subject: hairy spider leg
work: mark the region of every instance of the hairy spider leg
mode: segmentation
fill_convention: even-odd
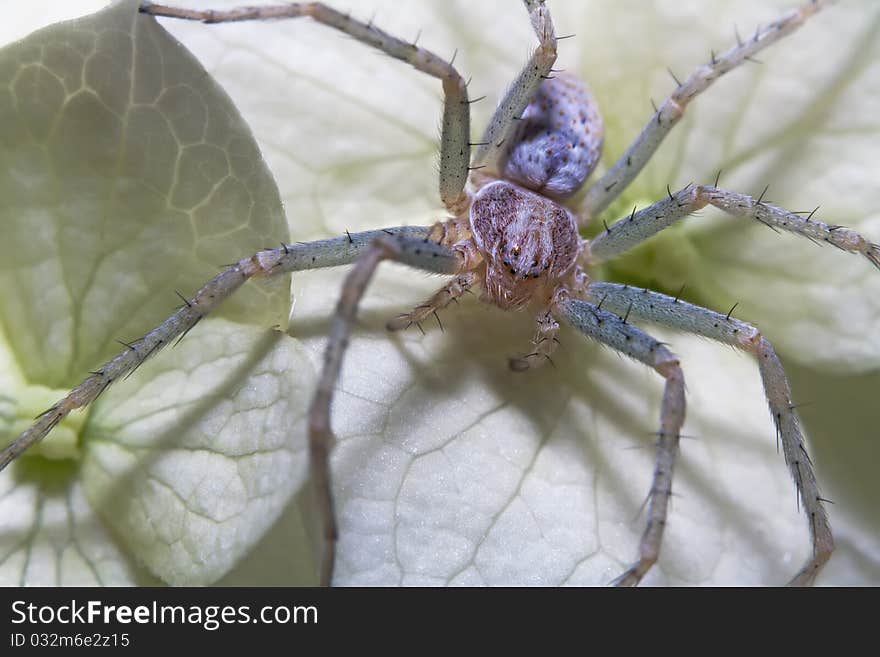
[[[294,3],[234,8],[229,10],[185,9],[143,2],[140,11],[149,15],[214,23],[308,17],[319,23],[340,31],[395,58],[405,62],[417,69],[441,80],[445,97],[442,124],[439,171],[439,190],[441,199],[447,209],[456,214],[467,208],[467,195],[464,190],[469,171],[470,147],[470,113],[466,82],[453,65],[428,50],[395,37],[369,23],[364,23],[321,3]]]
[[[557,336],[560,326],[550,312],[544,312],[539,314],[536,320],[537,327],[535,336],[532,342],[533,348],[531,352],[523,356],[509,359],[509,368],[516,372],[521,372],[539,367],[552,360],[551,356],[555,351],[559,343]]]
[[[338,536],[334,508],[329,456],[333,443],[333,437],[330,418],[331,403],[360,300],[379,263],[384,260],[394,260],[422,270],[440,274],[460,274],[466,262],[461,253],[445,246],[429,241],[396,236],[385,236],[373,241],[345,278],[340,298],[335,311],[318,386],[309,410],[309,440],[310,472],[317,498],[318,513],[322,524],[323,547],[321,556],[320,579],[321,586],[329,586],[332,581],[335,557],[335,548]]]
[[[683,116],[688,104],[720,77],[749,60],[756,54],[798,28],[810,17],[829,4],[831,0],[813,0],[797,9],[791,10],[764,28],[756,31],[754,36],[745,41],[738,40],[737,45],[718,55],[713,52],[710,63],[701,66],[688,76],[659,107],[634,141],[620,158],[586,193],[579,211],[580,221],[583,226],[603,211],[626,189],[653,155],[665,137]]]
[[[557,56],[557,40],[551,16],[543,0],[524,0],[532,26],[539,41],[539,45],[515,79],[494,112],[475,152],[472,167],[484,169],[481,173],[497,177],[502,173],[502,160],[506,152],[505,143],[512,137],[523,114],[544,80],[549,77]]]
[[[774,420],[786,463],[795,482],[800,499],[808,519],[812,545],[812,556],[788,584],[800,586],[812,584],[820,569],[830,557],[835,546],[828,518],[795,411],[790,388],[780,360],[771,345],[754,326],[731,317],[656,292],[613,283],[591,283],[586,291],[591,300],[601,300],[604,308],[617,313],[628,313],[635,318],[709,338],[741,349],[754,355],[758,362],[766,397]]]
[[[665,199],[616,222],[591,242],[585,253],[585,259],[591,263],[600,263],[613,259],[687,216],[710,204],[733,216],[753,219],[777,231],[785,231],[800,235],[819,243],[828,243],[845,252],[859,253],[880,269],[880,245],[872,243],[855,231],[838,225],[830,225],[813,218],[813,214],[802,216],[746,195],[710,186],[688,186]]]
[[[414,324],[421,328],[420,323],[424,321],[433,315],[442,329],[438,312],[470,291],[471,287],[478,282],[478,274],[473,271],[468,271],[456,277],[427,300],[408,313],[402,314],[388,321],[385,328],[390,331],[397,331],[406,329]]]
[[[681,428],[685,417],[685,384],[678,358],[663,344],[614,313],[588,302],[563,297],[553,306],[553,312],[587,336],[653,368],[666,380],[661,408],[661,418],[654,473],[648,500],[647,524],[640,541],[638,560],[613,582],[619,586],[635,586],[658,559],[666,520],[674,467],[679,445]]]
[[[399,227],[382,230],[368,231],[302,244],[283,245],[279,248],[263,251],[232,264],[206,283],[174,313],[142,337],[126,344],[126,349],[97,369],[65,397],[41,414],[32,425],[22,433],[0,453],[0,471],[30,447],[42,439],[73,410],[84,407],[96,400],[108,387],[133,371],[147,359],[175,340],[180,340],[200,321],[251,278],[274,276],[289,272],[351,264],[379,237],[398,236],[410,240],[427,240],[431,227]]]
[[[270,276],[296,270],[356,263],[346,280],[336,312],[318,390],[310,407],[309,434],[312,480],[316,487],[324,537],[321,582],[328,585],[332,578],[336,533],[329,465],[331,444],[330,405],[360,298],[380,261],[391,259],[434,273],[480,276],[472,270],[482,257],[461,247],[468,239],[452,248],[432,241],[436,226],[388,229],[262,251],[229,267],[205,285],[173,315],[106,364],[41,417],[0,455],[0,469],[45,435],[73,409],[89,404],[110,385],[174,339],[182,336],[251,277]],[[683,376],[677,358],[664,346],[626,321],[633,303],[622,318],[596,304],[570,298],[582,292],[562,286],[550,305],[550,315],[539,315],[538,338],[553,338],[543,350],[552,350],[560,317],[591,337],[653,367],[666,379],[656,465],[649,501],[647,526],[641,540],[638,561],[615,581],[619,584],[636,584],[658,558],[685,405]],[[144,2],[143,13],[201,21],[209,23],[308,16],[442,80],[445,95],[440,170],[440,196],[459,222],[471,203],[465,188],[469,170],[469,114],[466,84],[451,62],[319,3],[300,3],[219,11],[177,9]],[[880,268],[880,248],[852,231],[799,216],[739,194],[710,187],[688,188],[606,231],[581,258],[587,264],[612,258],[686,215],[710,203],[729,212],[861,253]],[[682,115],[687,104],[716,79],[794,29],[828,2],[816,0],[779,20],[693,73],[663,104],[624,156],[586,195],[580,219],[586,220],[602,211],[628,185]],[[487,169],[486,173],[508,177],[505,159],[516,145],[524,111],[544,89],[553,97],[551,71],[556,55],[556,40],[550,15],[542,0],[523,0],[540,44],[498,107],[481,144],[474,164]],[[752,328],[753,343],[737,345],[757,355],[767,396],[786,450],[786,459],[802,495],[812,496],[814,507],[803,501],[811,515],[814,556],[791,583],[810,583],[834,545],[790,402],[790,391],[777,355],[756,329]],[[524,361],[530,367],[547,358],[512,359],[511,368]],[[453,294],[449,285],[437,294],[437,303]]]

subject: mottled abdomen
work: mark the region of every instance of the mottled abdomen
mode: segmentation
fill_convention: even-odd
[[[539,193],[558,199],[567,198],[577,191],[595,168],[600,158],[604,128],[595,100],[585,83],[573,75],[560,73],[553,79],[545,80],[524,112],[511,142],[511,148],[504,167],[503,176]]]

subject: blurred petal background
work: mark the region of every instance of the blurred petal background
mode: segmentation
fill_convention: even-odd
[[[531,320],[469,303],[443,314],[445,329],[390,337],[381,329],[385,319],[419,302],[440,282],[390,266],[372,285],[333,410],[339,442],[334,458],[342,527],[339,583],[607,584],[633,557],[642,526],[637,512],[648,489],[660,386],[656,376],[564,332],[559,367],[519,377],[507,372],[505,358],[527,347]],[[760,326],[779,351],[791,377],[823,491],[836,503],[829,509],[839,546],[820,584],[880,584],[880,502],[877,392],[880,378],[880,273],[863,260],[707,212],[665,233],[600,274],[674,293],[686,283],[685,298],[723,312],[738,300],[737,316]],[[436,194],[436,150],[441,98],[439,83],[318,25],[295,22],[214,26],[163,22],[226,88],[253,131],[279,187],[293,241],[368,228],[433,221],[444,216]],[[692,181],[709,182],[723,168],[722,186],[757,195],[769,184],[768,199],[795,211],[821,206],[820,216],[880,240],[879,9],[867,0],[842,1],[760,56],[761,63],[727,75],[697,101],[630,190],[605,215],[609,221]],[[660,562],[646,581],[661,584],[781,584],[796,571],[809,548],[806,527],[780,454],[752,360],[705,341],[649,329],[681,354],[689,389],[688,415],[671,515]],[[654,2],[550,2],[558,34],[576,34],[561,43],[558,66],[582,74],[595,90],[607,125],[604,165],[612,163],[651,115],[650,99],[660,102],[674,87],[667,67],[680,78],[734,41],[734,24],[745,35],[793,3],[756,1]],[[472,106],[474,139],[534,43],[525,13],[516,3],[392,2],[369,0],[344,7],[393,33],[451,58],[470,82],[470,95],[489,98]],[[304,583],[312,568],[302,530],[308,502],[301,494],[221,584]],[[316,367],[343,271],[295,276],[291,331]],[[98,8],[101,2],[6,3],[0,41],[7,43],[40,26]],[[108,550],[132,551],[121,525],[105,518],[111,526]],[[234,6],[236,2],[191,3],[186,6]]]

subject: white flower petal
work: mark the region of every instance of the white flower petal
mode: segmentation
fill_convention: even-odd
[[[183,341],[174,351],[174,357],[147,362],[136,375],[112,388],[93,413],[85,432],[86,455],[82,466],[83,485],[100,516],[118,532],[132,552],[156,574],[172,584],[210,584],[224,574],[262,538],[304,479],[306,460],[303,419],[314,373],[297,344],[282,334],[215,319],[200,328],[197,340]]]
[[[556,367],[518,377],[508,371],[505,358],[525,347],[531,320],[468,302],[444,315],[445,332],[412,333],[390,339],[382,336],[384,320],[395,313],[403,296],[419,299],[435,285],[434,280],[400,280],[387,270],[372,288],[362,313],[360,339],[354,340],[333,410],[338,442],[334,458],[342,533],[337,577],[343,584],[607,584],[633,559],[644,517],[638,513],[649,488],[662,379],[642,366],[595,347],[573,331],[564,331]],[[782,584],[810,551],[806,525],[798,513],[794,488],[778,455],[754,360],[703,341],[657,332],[681,353],[689,392],[688,415],[665,550],[649,582],[676,584]],[[314,338],[335,300],[319,293],[328,277],[311,274],[297,278],[301,299],[293,329],[320,358],[323,340]]]
[[[711,183],[720,169],[722,187],[758,196],[769,185],[765,200],[798,212],[822,206],[816,217],[859,230],[871,241],[880,243],[880,125],[877,103],[880,78],[880,8],[873,2],[857,0],[832,4],[794,34],[759,55],[760,65],[750,64],[725,76],[689,106],[681,125],[672,134],[608,220],[664,196],[667,184],[675,190],[691,182]],[[738,315],[757,323],[787,356],[806,364],[839,371],[876,370],[880,363],[880,334],[871,328],[880,325],[880,274],[864,258],[814,246],[802,237],[778,236],[757,222],[750,225],[708,210],[705,217],[687,220],[652,251],[656,259],[639,261],[641,280],[655,280],[673,291],[685,282],[694,298],[730,305],[739,300]],[[675,87],[667,68],[681,79],[716,52],[734,44],[733,25],[745,37],[795,3],[788,1],[695,1],[662,3],[653,12],[640,11],[638,2],[591,2],[589,26],[603,26],[603,47],[585,47],[580,54],[581,69],[597,90],[605,118],[612,117],[604,156],[609,163],[625,148],[650,114],[647,97],[659,102]]]
[[[39,472],[20,470],[16,478],[4,477],[0,482],[0,515],[3,519],[0,529],[2,556],[0,563],[0,585],[9,586],[117,586],[152,585],[157,582],[133,560],[108,532],[95,514],[85,495],[74,468],[62,464],[51,471],[44,466]]]
[[[4,50],[0,59],[0,90],[3,119],[0,187],[3,191],[0,296],[4,334],[2,358],[15,368],[3,390],[3,442],[9,441],[97,365],[126,346],[115,339],[135,339],[166,316],[176,303],[175,288],[190,293],[243,250],[252,251],[288,238],[276,187],[248,130],[225,95],[182,47],[151,21],[137,15],[137,1],[127,0],[91,17],[37,34]],[[8,490],[20,490],[24,476],[30,497],[17,497],[24,513],[3,517],[12,545],[20,535],[19,521],[33,522],[33,535],[39,538],[44,506],[40,483],[69,504],[67,533],[73,536],[97,523],[82,494],[130,552],[125,556],[105,531],[92,532],[91,552],[103,541],[123,572],[132,556],[168,583],[213,583],[255,545],[277,517],[303,479],[303,432],[299,426],[314,375],[297,344],[265,328],[286,318],[290,304],[288,283],[282,278],[276,285],[249,286],[199,326],[198,337],[144,367],[97,402],[89,414],[73,413],[45,442],[1,475]],[[81,470],[68,462],[63,485],[52,474],[63,465],[42,459],[81,458]],[[66,571],[44,569],[42,583],[74,581]]]
[[[383,320],[420,301],[439,281],[387,266],[370,289],[333,410],[339,443],[333,458],[342,531],[338,577],[340,583],[607,583],[634,557],[641,525],[635,516],[648,489],[661,381],[654,374],[584,343],[574,332],[566,332],[559,367],[519,377],[507,372],[504,358],[525,348],[533,327],[528,319],[468,303],[443,315],[447,332],[387,337]],[[362,228],[430,221],[442,217],[435,191],[436,132],[441,98],[440,84],[307,21],[217,27],[168,23],[228,89],[254,129],[281,187],[294,239],[308,239]],[[684,441],[664,551],[649,583],[780,583],[796,571],[809,549],[805,520],[798,515],[793,488],[776,448],[753,362],[695,339],[660,335],[681,353],[689,386],[688,434],[697,438]],[[638,7],[596,2],[551,5],[559,33],[577,32],[579,38],[563,42],[561,61],[581,61],[599,95],[609,128],[607,162],[619,153],[649,115],[647,97],[661,98],[671,87],[666,64],[682,77],[713,48],[731,43],[730,23],[775,16],[775,9],[753,1],[735,9],[722,2],[694,27],[694,4],[667,4],[659,16]],[[475,105],[473,134],[478,135],[497,98],[534,43],[521,8],[490,3],[427,3],[416,6],[377,1],[351,7],[355,16],[371,16],[386,30],[410,38],[422,29],[420,44],[448,57],[459,46],[458,66],[473,77],[471,96],[490,93],[490,100]],[[747,100],[755,78],[741,72],[700,101],[631,193],[641,199],[662,196],[670,176],[711,175],[724,160],[726,145],[711,157],[711,134],[690,131],[711,117],[730,117],[729,95]],[[318,366],[342,271],[296,276],[294,328]],[[863,520],[833,509],[831,513],[846,560],[830,564],[823,582],[877,581],[880,575],[877,541],[860,529]],[[681,233],[696,240],[703,234],[689,224]]]
[[[99,585],[149,585],[157,583],[127,552],[106,529],[87,500],[77,469],[71,461],[48,461],[39,457],[29,456],[0,475],[0,586]],[[20,400],[13,395],[25,387],[24,378],[0,329],[0,435],[14,435],[32,416],[19,418]]]

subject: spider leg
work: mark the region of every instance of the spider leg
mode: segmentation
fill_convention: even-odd
[[[395,37],[369,23],[362,22],[318,2],[242,7],[225,10],[202,10],[171,7],[144,1],[139,11],[148,15],[214,23],[308,17],[319,23],[340,31],[395,58],[405,62],[417,69],[441,80],[445,95],[440,149],[439,186],[441,201],[454,214],[458,214],[467,207],[467,196],[464,190],[469,170],[470,144],[470,113],[466,82],[453,65],[428,50]]]
[[[597,181],[591,186],[584,198],[579,213],[584,221],[597,216],[625,190],[649,160],[666,136],[684,115],[687,105],[710,86],[714,81],[751,58],[759,52],[795,30],[814,14],[831,2],[827,0],[812,0],[797,9],[791,10],[763,29],[757,30],[752,38],[742,41],[725,52],[717,55],[713,52],[711,61],[697,69],[685,79],[655,112],[632,144],[615,164]]]
[[[685,414],[685,391],[684,380],[678,359],[669,349],[646,333],[606,309],[585,301],[564,298],[554,306],[554,313],[562,317],[584,334],[653,368],[666,380],[661,409],[661,426],[658,434],[656,463],[649,497],[646,528],[640,541],[638,561],[614,581],[620,586],[632,586],[637,584],[658,558],[667,514],[668,501],[671,494],[672,476]]]
[[[187,334],[194,326],[251,278],[273,276],[289,272],[349,264],[355,261],[378,237],[398,236],[411,240],[427,240],[431,227],[400,227],[383,230],[368,231],[309,243],[284,245],[276,249],[262,251],[229,266],[205,284],[173,314],[142,337],[126,344],[126,349],[96,370],[65,397],[39,416],[34,423],[0,453],[0,471],[30,447],[42,439],[73,410],[87,406],[116,381],[124,377],[165,346]]]
[[[385,328],[390,331],[397,331],[408,328],[414,324],[418,325],[442,309],[468,292],[478,279],[476,272],[470,271],[457,276],[424,303],[417,306],[409,313],[403,314],[388,321]]]
[[[756,220],[777,231],[785,231],[801,235],[818,243],[828,243],[843,251],[861,254],[880,269],[880,245],[871,243],[855,231],[836,225],[830,225],[809,216],[802,216],[746,195],[708,186],[689,186],[659,202],[616,222],[591,242],[586,259],[593,263],[605,262],[625,252],[688,215],[708,205],[712,205],[732,215]]]
[[[531,352],[523,356],[509,359],[509,367],[516,372],[521,372],[542,366],[547,362],[552,362],[551,357],[559,343],[557,336],[559,329],[559,324],[549,312],[543,312],[536,318],[537,328]]]
[[[781,441],[785,460],[792,476],[809,522],[813,551],[812,557],[789,583],[793,585],[809,585],[832,553],[834,543],[829,523],[794,407],[790,388],[780,360],[773,348],[756,327],[731,317],[654,292],[613,283],[594,283],[589,285],[587,292],[589,298],[603,300],[603,307],[615,312],[629,312],[633,317],[703,336],[744,350],[754,355],[758,362],[767,400]]]
[[[542,83],[550,73],[557,56],[557,41],[551,16],[543,0],[524,0],[534,30],[539,41],[539,45],[508,89],[495,111],[482,137],[475,153],[472,167],[486,168],[485,172],[496,176],[500,174],[501,161],[506,152],[504,145],[512,136],[518,120]]]
[[[309,410],[309,437],[310,471],[316,494],[318,512],[322,523],[323,551],[321,561],[320,580],[321,586],[329,586],[333,573],[337,535],[329,461],[329,455],[333,440],[330,418],[331,402],[360,300],[379,263],[384,260],[394,260],[427,271],[443,274],[458,274],[464,265],[464,258],[456,251],[429,241],[393,236],[384,236],[372,242],[346,277],[335,313],[324,357],[324,363],[317,389]]]

